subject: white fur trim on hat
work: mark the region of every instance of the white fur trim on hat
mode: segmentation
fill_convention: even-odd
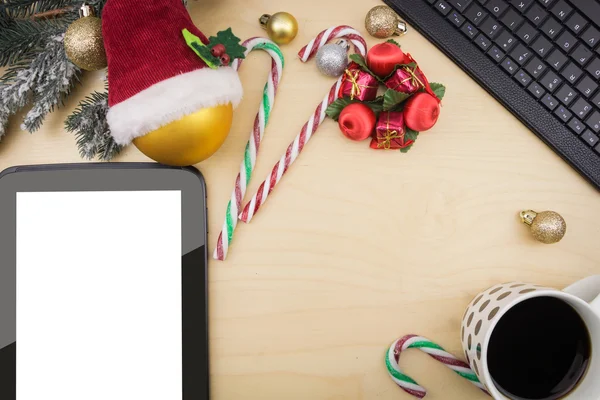
[[[221,67],[217,69],[211,69],[207,67],[164,80],[111,107],[108,112],[107,119],[112,135],[117,143],[121,145],[129,144],[134,139],[202,109],[230,103],[235,107],[240,103],[243,91],[237,72],[230,67]]]

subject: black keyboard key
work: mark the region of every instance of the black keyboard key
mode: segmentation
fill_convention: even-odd
[[[521,69],[514,76],[515,79],[523,86],[527,86],[532,80],[532,79],[525,71]]]
[[[600,78],[600,58],[596,58],[590,62],[586,69],[595,79],[599,80]]]
[[[485,51],[486,50],[492,45],[492,42],[486,37],[482,34],[480,34],[476,37],[475,42],[479,47]]]
[[[489,13],[482,8],[482,7],[477,4],[472,4],[466,11],[464,14],[467,19],[477,26],[478,25],[479,25],[488,14]]]
[[[507,52],[517,43],[517,41],[508,31],[504,30],[504,31],[500,33],[494,41],[499,47],[502,51]]]
[[[523,23],[524,19],[524,18],[513,9],[511,7],[504,15],[500,20],[505,26],[513,32]]]
[[[583,73],[583,71],[572,62],[569,62],[562,72],[561,71],[561,75],[565,78],[572,84],[574,83],[580,78]]]
[[[540,82],[548,91],[553,92],[558,88],[563,81],[559,76],[552,71],[548,71],[540,81]]]
[[[525,14],[526,18],[530,20],[535,26],[539,26],[546,18],[548,14],[540,5],[536,4],[534,4]]]
[[[551,66],[551,67],[557,71],[560,71],[565,64],[567,63],[568,59],[568,57],[564,55],[561,51],[557,50],[555,50],[548,56],[546,60]]]
[[[554,114],[559,117],[562,121],[566,123],[572,116],[572,114],[567,108],[563,106],[559,106],[555,111]]]
[[[594,0],[570,0],[571,3],[575,5],[578,10],[583,14],[588,16],[594,21],[598,22],[600,14],[600,3]]]
[[[438,11],[444,15],[446,15],[451,11],[451,7],[447,2],[442,0],[443,1],[437,1],[435,5],[435,7]]]
[[[532,51],[522,45],[522,44],[518,44],[513,50],[510,54],[510,55],[519,65],[523,65],[531,56],[532,55]]]
[[[468,22],[462,26],[461,31],[464,33],[471,39],[475,38],[479,32],[472,23]]]
[[[449,13],[447,17],[452,23],[458,27],[459,27],[464,23],[465,19],[458,11],[454,10]]]
[[[592,99],[592,103],[596,105],[599,109],[600,107],[600,92]]]
[[[532,82],[528,87],[528,91],[532,94],[538,99],[540,99],[545,93],[545,91],[541,85],[536,82]]]
[[[595,133],[599,133],[600,131],[600,113],[599,111],[595,111],[586,121],[586,123]]]
[[[582,136],[581,134],[581,139],[584,140],[587,144],[591,146],[595,146],[599,141],[600,140],[597,135],[593,134],[590,130],[587,130]]]
[[[559,48],[561,48],[564,52],[568,53],[572,51],[575,46],[577,42],[577,40],[570,32],[566,31],[565,30],[558,38],[555,42]]]
[[[539,0],[540,3],[543,4],[546,8],[552,5],[552,2],[553,4],[555,0]]]
[[[577,34],[578,34],[587,26],[588,22],[583,16],[578,13],[573,13],[566,22],[567,27],[572,31]]]
[[[586,128],[584,124],[579,120],[577,118],[573,118],[568,124],[569,127],[575,134],[580,135],[584,132]]]
[[[552,111],[559,105],[558,100],[549,94],[546,94],[546,95],[542,97],[541,102],[551,111]]]
[[[488,52],[487,53],[488,55],[498,62],[499,62],[504,58],[505,54],[505,53],[496,46],[492,46]]]
[[[587,98],[590,98],[593,93],[595,92],[598,87],[598,83],[587,75],[576,85],[576,89]]]
[[[494,36],[502,29],[500,23],[498,22],[493,18],[489,17],[479,26],[480,29],[488,38],[493,39]]]
[[[541,76],[543,72],[547,69],[547,67],[539,58],[535,57],[533,57],[530,62],[526,65],[525,70],[535,79],[536,79]]]
[[[528,44],[538,35],[538,31],[530,24],[526,22],[517,30],[516,35],[520,38],[527,44]]]
[[[550,42],[544,36],[540,36],[531,46],[533,50],[537,53],[537,55],[543,58],[545,58],[554,48]]]
[[[577,96],[577,92],[568,85],[566,84],[561,87],[557,93],[555,93],[556,96],[563,104],[568,106]]]
[[[592,111],[592,106],[582,98],[579,98],[576,102],[571,105],[570,109],[577,117],[581,119],[585,119],[588,114]]]
[[[457,9],[461,12],[463,12],[466,8],[472,1],[473,0],[448,0],[451,6],[455,7]]]
[[[497,17],[499,17],[502,15],[509,5],[507,4],[505,0],[489,0],[485,5],[485,6],[491,13]]]
[[[552,14],[554,14],[560,21],[564,21],[569,15],[573,10],[574,9],[563,0],[559,0],[550,10]]]
[[[518,69],[519,67],[516,62],[509,57],[506,57],[502,62],[501,64],[504,69],[512,76]]]
[[[562,29],[562,25],[555,19],[551,17],[542,25],[541,29],[544,33],[552,39],[558,35]]]
[[[593,26],[589,26],[584,32],[581,36],[581,38],[588,46],[593,48],[597,45],[600,40],[600,31]]]
[[[518,10],[522,13],[529,8],[530,5],[532,4],[534,0],[511,0],[511,4]]]
[[[593,55],[593,54],[584,44],[580,43],[577,47],[571,54],[571,58],[573,58],[580,66],[584,66],[589,60]]]

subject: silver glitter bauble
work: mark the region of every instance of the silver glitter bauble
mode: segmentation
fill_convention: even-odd
[[[324,74],[333,77],[338,77],[342,75],[348,66],[348,57],[347,53],[349,46],[348,42],[345,40],[341,40],[334,44],[327,44],[320,48],[316,55],[316,61],[318,69]]]

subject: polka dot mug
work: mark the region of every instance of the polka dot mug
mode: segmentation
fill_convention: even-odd
[[[469,305],[462,320],[461,339],[466,359],[488,391],[495,400],[513,400],[518,397],[507,397],[497,386],[490,373],[488,362],[489,343],[495,328],[506,313],[518,304],[533,298],[542,297],[551,297],[561,300],[571,306],[580,316],[588,330],[591,342],[591,356],[587,371],[581,380],[566,396],[561,398],[567,400],[596,400],[600,399],[600,361],[600,275],[586,278],[572,285],[561,291],[556,289],[519,282],[504,283],[496,285],[476,295]]]

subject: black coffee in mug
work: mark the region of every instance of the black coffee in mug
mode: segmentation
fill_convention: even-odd
[[[591,340],[586,326],[577,311],[564,301],[553,297],[536,297],[522,302],[514,306],[500,319],[491,336],[487,350],[488,368],[495,385],[502,394],[511,399],[520,400],[554,400],[561,399],[574,389],[586,373],[591,355]]]

